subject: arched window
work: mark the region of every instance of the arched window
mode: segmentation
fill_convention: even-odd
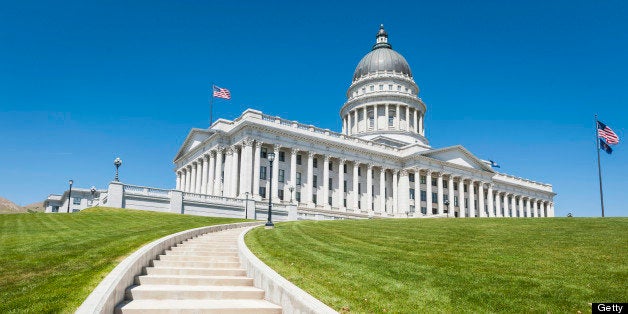
[[[374,127],[374,112],[371,108],[371,110],[369,110],[367,114],[368,118],[368,127],[369,129],[373,129]]]
[[[394,126],[395,110],[396,109],[390,109],[389,112],[388,122],[388,126],[390,127]]]

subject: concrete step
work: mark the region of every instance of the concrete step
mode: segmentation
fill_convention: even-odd
[[[208,286],[186,285],[143,285],[133,286],[126,290],[125,295],[126,299],[135,300],[144,300],[148,299],[155,300],[191,300],[195,299],[199,300],[204,299],[264,299],[264,291],[258,288],[251,286]]]
[[[115,313],[119,314],[126,313],[155,313],[159,314],[164,313],[211,313],[234,314],[282,314],[281,307],[264,300],[134,300],[130,302],[121,304],[116,308]]]
[[[237,286],[253,286],[253,279],[243,276],[213,276],[191,275],[156,275],[153,274],[149,275],[135,276],[135,284],[140,285],[148,284],[149,285],[214,285]]]
[[[146,267],[144,270],[144,274],[151,275],[184,275],[215,276],[246,276],[246,271],[238,267],[236,268],[204,268],[182,267]]]
[[[184,255],[161,255],[157,258],[162,261],[177,261],[200,262],[239,262],[239,258],[236,256],[226,256],[216,255],[206,256]]]
[[[196,249],[200,250],[213,249],[231,249],[236,248],[237,250],[237,244],[230,245],[226,244],[215,245],[209,244],[185,244],[187,245],[175,246],[178,248]]]
[[[239,268],[241,267],[239,262],[206,262],[194,261],[190,262],[184,261],[169,261],[153,260],[152,263],[154,267],[181,267],[186,268],[190,267],[195,268]]]
[[[212,252],[208,251],[186,250],[178,250],[174,251],[168,250],[166,252],[165,250],[165,255],[185,255],[208,256],[218,255],[225,256],[239,256],[237,250],[217,250]]]

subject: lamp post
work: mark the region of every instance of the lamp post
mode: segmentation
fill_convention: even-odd
[[[70,209],[71,195],[72,190],[73,180],[70,179],[69,182],[69,189],[68,198],[67,213],[70,213]]]
[[[249,192],[245,192],[246,201],[245,202],[245,219],[248,219],[248,202]]]
[[[275,154],[271,152],[267,156],[269,161],[270,167],[270,184],[269,188],[270,188],[268,200],[268,215],[267,213],[268,218],[267,222],[265,225],[266,230],[267,229],[271,229],[275,227],[272,221],[272,196],[273,168],[273,162],[275,158]]]
[[[118,156],[114,161],[114,165],[116,168],[116,173],[114,181],[118,182],[119,181],[118,170],[121,165],[122,165],[122,161]]]
[[[290,192],[291,196],[290,201],[291,205],[293,202],[293,192],[295,189],[295,187],[293,186],[289,186],[289,188],[288,188]]]
[[[444,205],[448,208],[446,209],[447,217],[448,219],[449,217],[449,200],[445,200],[444,203]]]
[[[96,189],[93,185],[90,190],[92,199],[91,198],[91,202],[92,206],[93,206],[95,194],[96,193]]]

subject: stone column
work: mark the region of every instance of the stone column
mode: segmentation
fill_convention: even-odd
[[[247,192],[251,197],[251,187],[253,172],[252,166],[253,143],[252,139],[246,138],[242,143],[241,168],[240,185],[239,190],[239,195],[241,198],[245,198]]]
[[[380,184],[379,188],[380,198],[380,212],[386,212],[386,196],[385,189],[386,185],[385,176],[386,170],[383,166],[380,171]]]
[[[496,191],[495,194],[495,217],[502,217],[501,210],[501,199],[500,194],[502,194],[498,191]]]
[[[495,215],[494,210],[494,201],[493,188],[491,183],[488,183],[487,197],[488,207],[488,212],[487,216],[489,217],[493,217]]]
[[[192,173],[192,166],[191,164],[187,166],[186,177],[186,181],[185,192],[191,192]]]
[[[537,218],[538,216],[538,200],[534,199],[532,199],[531,202],[532,209],[532,213],[533,217]]]
[[[324,204],[324,208],[328,208],[330,207],[328,202],[329,194],[329,164],[330,158],[329,154],[324,156],[323,171],[323,199],[322,203]]]
[[[419,133],[418,124],[418,110],[416,109],[414,109],[413,120],[414,131],[415,133]]]
[[[409,211],[409,183],[408,172],[405,168],[400,171],[399,183],[398,198],[397,213],[405,213]]]
[[[396,169],[392,169],[392,192],[393,200],[392,209],[392,213],[397,213],[398,211],[398,197],[399,199],[398,190],[398,183],[399,185],[398,178],[398,170]],[[396,112],[397,117],[398,116],[398,112]]]
[[[279,183],[278,179],[279,167],[279,156],[280,146],[276,143],[273,148],[274,154],[275,154],[275,158],[273,162],[272,183],[272,194],[273,199],[278,200],[278,195]]]
[[[297,191],[296,177],[297,167],[296,161],[299,150],[295,148],[291,148],[290,161],[290,181],[289,186],[285,189],[284,193],[288,193],[285,195],[290,195],[290,197],[294,200],[295,196],[290,192],[289,187],[290,186],[294,187],[294,191]]]
[[[400,112],[400,106],[398,103],[396,106],[395,117],[395,121],[394,125],[396,130],[400,130],[401,129]]]
[[[363,113],[363,132],[367,132],[368,128],[368,124],[367,109],[365,105],[362,109]]]
[[[215,156],[215,152],[212,150],[213,151],[209,151],[208,169],[207,182],[206,190],[206,194],[214,194],[214,190],[215,170],[215,164],[216,160]]]
[[[346,160],[347,159],[340,158],[338,164],[338,190],[336,196],[337,194],[336,200],[337,198],[337,206],[341,211],[345,211],[346,209],[344,206],[344,167]]]
[[[468,191],[469,197],[469,217],[473,218],[476,217],[475,210],[475,196],[474,189],[475,185],[473,180],[471,179],[470,178]]]
[[[374,105],[374,130],[378,130],[379,128],[379,122],[378,109],[378,105]]]
[[[449,214],[449,217],[455,217],[455,204],[454,200],[455,196],[454,187],[454,178],[452,174],[449,175],[448,186],[448,195],[449,205],[447,209]]]
[[[420,174],[420,169],[415,167],[414,172],[415,180],[414,184],[415,194],[414,204],[415,208],[415,213],[421,213],[421,201]]]
[[[206,194],[207,180],[207,176],[208,164],[207,155],[203,155],[202,157],[202,161],[201,180],[200,189],[199,193],[204,194]]]
[[[359,163],[358,161],[354,161],[353,172],[352,195],[352,200],[351,198],[352,204],[352,209],[356,211],[359,211],[359,206],[358,204],[360,196],[359,190],[358,192],[359,179],[358,175]]]
[[[547,216],[551,217],[555,217],[554,209],[554,205],[553,202],[550,202],[549,206],[550,210],[549,208],[549,215]]]
[[[176,176],[176,185],[175,189],[177,190],[181,190],[181,179],[182,175],[181,171],[177,171]]]
[[[389,104],[385,104],[385,113],[384,118],[385,116],[385,121],[384,125],[385,125],[384,129],[387,130],[390,128],[389,123],[390,114],[389,109]]]
[[[423,113],[419,114],[419,131],[420,135],[424,136],[424,130],[423,126],[424,122],[423,124],[424,115],[422,114]]]
[[[224,149],[221,147],[219,147],[216,152],[216,164],[215,168],[214,189],[214,195],[222,195],[222,188],[223,182],[222,182],[223,160],[223,153]]]
[[[261,147],[263,143],[259,141],[255,142],[254,154],[253,159],[254,157],[253,174],[253,199],[260,200],[261,198],[259,192],[260,177],[261,159]]]
[[[196,161],[195,160],[192,164],[192,170],[191,187],[190,192],[192,193],[196,193],[197,180],[196,180],[198,173],[198,165]]]
[[[410,119],[410,115],[409,106],[405,106],[406,111],[405,120],[406,125],[405,128],[406,131],[410,131],[410,122],[409,124]]]
[[[485,205],[484,188],[484,182],[480,181],[478,185],[478,212],[478,216],[481,217],[486,217]]]
[[[527,198],[525,200],[525,206],[526,210],[525,208],[526,217],[531,217],[531,213],[530,200],[531,199]]]
[[[308,153],[307,173],[306,190],[305,203],[307,203],[309,208],[310,207],[314,208],[313,197],[313,192],[315,188],[313,185],[313,166],[314,152],[310,151]]]
[[[197,158],[196,169],[197,167],[196,173],[197,171],[196,175],[195,192],[193,193],[199,194],[201,193],[202,183],[202,158],[198,159]]]
[[[459,214],[460,212],[459,217],[463,218],[466,217],[465,201],[464,186],[464,180],[466,180],[462,177],[460,177],[460,179],[458,187],[458,191],[459,197],[458,195]]]
[[[224,175],[222,180],[223,182],[222,184],[223,188],[222,195],[224,196],[231,197],[231,184],[233,175],[231,172],[233,169],[232,162],[233,164],[233,156],[234,150],[233,146],[231,146],[226,148],[225,156],[224,169]]]
[[[366,206],[362,206],[368,211],[373,211],[373,196],[372,194],[373,190],[372,185],[373,187],[372,178],[373,176],[372,171],[373,165],[371,164],[367,164],[367,170],[366,191]]]
[[[523,196],[519,196],[518,200],[518,204],[517,205],[518,209],[519,217],[523,217],[524,215],[523,198]]]
[[[437,200],[438,214],[444,214],[444,196],[443,181],[443,177],[442,172],[436,174],[437,180]]]
[[[426,215],[431,215],[433,214],[432,209],[433,208],[432,203],[432,176],[431,178],[432,171],[428,169],[426,171]]]
[[[231,182],[230,195],[232,197],[238,197],[240,191],[238,191],[239,187],[239,182],[242,178],[241,179],[240,166],[240,153],[239,149],[241,145],[234,145],[234,150],[232,162],[232,169],[231,174],[232,178]]]

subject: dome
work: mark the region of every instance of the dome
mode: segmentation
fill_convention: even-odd
[[[374,73],[384,71],[400,73],[412,77],[412,74],[409,65],[403,56],[392,49],[392,46],[387,41],[388,36],[382,25],[376,36],[377,40],[371,52],[364,56],[357,66],[354,73],[353,79],[354,81],[370,73]]]

